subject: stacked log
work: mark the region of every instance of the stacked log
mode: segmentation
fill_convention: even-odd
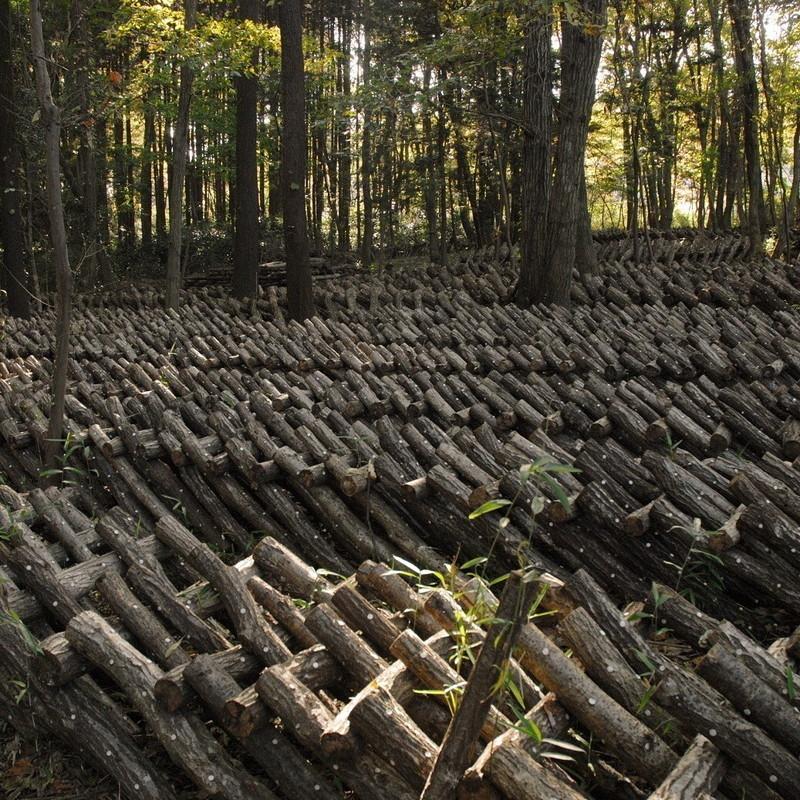
[[[797,655],[800,520],[798,275],[774,262],[736,262],[732,242],[705,247],[696,236],[697,254],[639,271],[608,262],[599,276],[576,282],[574,310],[502,305],[511,278],[505,265],[489,270],[478,253],[442,271],[406,266],[372,280],[350,277],[318,287],[318,306],[327,316],[300,323],[285,321],[280,293],[271,290],[246,308],[209,287],[193,291],[180,311],[166,313],[147,301],[82,309],[76,317],[60,490],[38,491],[52,363],[47,314],[31,329],[8,323],[0,372],[0,442],[3,612],[18,623],[0,667],[9,675],[33,672],[29,696],[52,716],[56,686],[97,716],[116,708],[86,752],[102,764],[103,740],[126,719],[98,687],[110,681],[129,697],[138,719],[115,776],[132,797],[134,783],[163,780],[133,746],[144,725],[195,783],[208,765],[223,795],[332,791],[335,773],[358,795],[381,797],[380,774],[400,797],[419,795],[447,726],[446,686],[459,682],[445,656],[470,593],[458,565],[478,558],[490,577],[523,563],[541,575],[542,605],[559,627],[525,628],[518,656],[524,715],[543,720],[534,686],[556,695],[554,716],[603,741],[617,762],[593,772],[608,796],[617,768],[658,797],[680,783],[692,764],[730,796],[787,796],[788,786],[758,765],[772,763],[794,776],[796,752],[786,675]],[[505,736],[467,771],[463,782],[511,796],[548,789],[555,796],[581,796],[574,775],[542,762],[540,748],[528,753],[509,707],[492,709],[481,732],[483,746]],[[211,718],[260,763],[269,779],[254,782],[247,768],[217,749],[207,765],[197,754],[212,747],[202,728]],[[421,596],[399,573],[437,574],[456,594]],[[652,628],[621,617],[623,603],[650,601],[653,615],[675,617]],[[732,731],[742,721],[758,747],[750,756],[737,752]],[[703,659],[695,676],[673,653],[676,639]],[[273,737],[285,769],[271,773],[260,761]],[[174,749],[165,714],[178,714],[187,745]],[[47,728],[68,739],[71,725],[59,714]],[[373,734],[386,718],[398,720],[379,747]],[[293,720],[274,737],[276,718]],[[357,753],[369,768],[353,767]]]
[[[146,732],[168,755],[174,767],[198,787],[220,797],[338,797],[342,785],[359,797],[417,797],[434,764],[462,687],[494,617],[497,601],[484,577],[454,573],[452,590],[408,581],[391,566],[367,561],[345,581],[314,569],[274,539],[266,537],[246,560],[227,566],[171,514],[159,519],[150,555],[129,566],[124,580],[111,562],[95,576],[94,591],[76,592],[45,541],[18,519],[2,553],[19,583],[31,592],[36,610],[30,622],[4,626],[3,674],[13,676],[26,665],[33,722],[47,708],[47,728],[68,738],[78,714],[102,716],[103,722],[79,739],[82,750],[115,776],[125,796],[172,796],[168,778],[133,741]],[[579,570],[562,584],[540,577],[537,604],[551,609],[538,625],[523,615],[518,641],[505,670],[513,690],[495,685],[460,784],[459,797],[594,797],[620,770],[639,791],[667,797],[670,786],[683,784],[766,797],[792,798],[799,774],[797,699],[787,692],[785,668],[736,626],[706,616],[678,593],[659,585],[650,593],[652,617],[627,618],[589,574]],[[170,607],[155,604],[130,574],[144,566],[173,580],[173,602],[192,612],[212,637],[203,651],[195,649],[196,630]],[[211,718],[260,766],[259,777],[226,751],[207,726]],[[566,763],[551,757],[580,752],[579,741],[600,743],[610,760],[595,764],[583,754]],[[125,513],[114,508],[101,526],[107,536],[124,536]],[[676,641],[705,654],[696,673],[675,653]],[[135,723],[106,692],[122,693],[137,713]],[[675,633],[669,642],[652,631],[668,624]],[[113,725],[118,741],[101,755]],[[103,672],[104,691],[94,679]]]

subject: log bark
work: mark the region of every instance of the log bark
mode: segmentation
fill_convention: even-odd
[[[197,718],[184,712],[167,713],[157,703],[153,694],[154,683],[163,674],[137,650],[120,638],[100,616],[93,612],[85,612],[75,617],[67,627],[67,638],[78,651],[106,673],[125,691],[133,705],[144,718],[169,755],[186,773],[199,789],[234,800],[260,799],[275,800],[275,796],[264,784],[248,775],[241,766],[231,759]]]
[[[649,797],[649,800],[694,800],[701,797],[713,795],[722,779],[726,768],[725,758],[707,738],[698,734],[687,751],[683,755],[672,772]]]
[[[306,800],[310,797],[320,797],[332,800],[340,795],[327,779],[312,765],[278,727],[268,725],[242,739],[242,745],[248,754],[275,784],[282,795],[292,800]],[[212,713],[219,724],[226,725],[225,699],[238,689],[238,684],[217,662],[213,656],[199,655],[185,671],[185,678]]]
[[[655,696],[659,702],[684,724],[698,731],[704,731],[716,747],[728,755],[739,765],[752,772],[788,800],[793,797],[800,782],[800,762],[779,744],[770,739],[762,730],[738,715],[725,701],[724,697],[688,671],[671,668],[661,681]]]

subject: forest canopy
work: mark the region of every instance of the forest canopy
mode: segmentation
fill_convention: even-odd
[[[800,151],[800,13],[794,3],[766,0],[613,0],[609,3],[484,1],[357,0],[329,3],[313,0],[297,7],[303,31],[306,178],[304,194],[310,253],[352,256],[366,266],[385,263],[400,253],[420,252],[440,263],[453,249],[519,244],[525,223],[525,137],[531,134],[524,106],[532,86],[526,54],[533,28],[546,18],[549,35],[548,94],[554,104],[548,134],[555,149],[560,137],[562,48],[567,29],[603,43],[585,152],[585,202],[595,228],[639,230],[689,226],[728,230],[743,226],[780,251],[797,222]],[[118,279],[163,278],[168,260],[170,205],[183,77],[192,76],[185,94],[186,164],[178,199],[183,226],[178,265],[183,273],[238,258],[233,240],[240,199],[246,192],[243,103],[252,103],[254,155],[248,162],[254,185],[251,262],[283,257],[281,173],[282,132],[280,7],[293,4],[254,0],[172,3],[161,0],[43,0],[41,12],[53,98],[60,113],[60,162],[71,270],[80,289],[90,289]],[[27,291],[36,298],[53,288],[45,183],[44,131],[35,89],[28,3],[1,0],[5,72],[2,102],[7,147],[13,147],[15,163],[3,177],[19,201],[18,225]],[[545,172],[559,174],[554,148]]]

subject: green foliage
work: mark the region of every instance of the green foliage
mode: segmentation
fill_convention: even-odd
[[[82,442],[76,440],[70,432],[63,441],[63,448],[58,457],[58,467],[39,470],[40,478],[59,476],[65,485],[80,486],[90,474],[97,474],[97,471],[89,467],[90,450],[84,446]],[[82,459],[82,464],[75,463]]]
[[[465,562],[459,568],[454,561],[441,571],[422,569],[401,557],[394,558],[400,568],[390,571],[417,582],[417,591],[426,592],[440,589],[446,591],[456,600],[464,600],[463,606],[456,613],[453,627],[450,632],[452,643],[449,660],[456,672],[461,673],[465,665],[474,665],[477,657],[476,648],[481,640],[476,634],[477,629],[487,630],[493,626],[503,627],[511,624],[511,620],[502,620],[495,615],[494,605],[497,600],[491,597],[491,587],[508,580],[508,573],[489,580],[474,570],[483,572],[488,562],[488,557],[478,557]],[[526,706],[524,694],[509,660],[499,670],[491,690],[494,705],[507,711],[516,721],[512,727],[533,741],[539,757],[565,761],[574,760],[570,753],[584,750],[570,742],[546,738],[533,720],[526,716]],[[439,689],[426,689],[414,690],[419,694],[442,698],[453,715],[457,710],[467,682],[461,679]],[[549,588],[543,584],[525,615],[528,621],[551,613],[538,611]],[[469,598],[465,597],[463,587],[466,580],[470,588]]]
[[[557,64],[563,26],[570,23],[593,35],[601,33],[599,21],[586,18],[580,0],[476,0],[439,4],[372,0],[358,7],[313,1],[305,18],[306,93],[311,176],[307,185],[313,249],[337,249],[337,217],[352,206],[350,240],[357,241],[356,214],[363,214],[363,176],[358,173],[365,133],[371,134],[373,219],[379,263],[428,247],[431,222],[425,205],[444,177],[448,194],[445,225],[449,245],[475,244],[476,219],[482,243],[490,245],[507,224],[516,239],[520,232],[525,40],[531,21],[551,13],[553,60]],[[118,235],[118,211],[132,212],[136,229],[140,229],[146,166],[166,178],[178,99],[178,70],[184,63],[194,67],[188,183],[202,186],[202,202],[187,226],[188,265],[217,264],[230,259],[235,187],[231,186],[235,161],[235,77],[254,76],[258,85],[258,153],[265,194],[277,199],[281,121],[279,104],[280,42],[276,27],[237,19],[235,4],[212,1],[200,5],[196,28],[186,32],[182,4],[169,0],[96,0],[83,4],[45,5],[46,40],[64,124],[62,140],[68,227],[77,272],[88,271],[89,253],[115,250],[112,268],[128,277],[161,277],[163,240],[140,252]],[[585,164],[589,199],[595,227],[626,226],[635,150],[641,173],[637,188],[640,224],[703,223],[723,179],[722,100],[739,113],[726,4],[693,3],[688,0],[656,0],[650,3],[611,2]],[[779,221],[790,183],[795,112],[800,102],[800,19],[791,5],[768,0],[753,7],[753,34],[761,94],[759,112],[768,216]],[[44,198],[41,125],[34,123],[37,103],[28,79],[18,81],[16,101],[25,171],[31,182],[32,251],[47,280],[46,202]],[[111,190],[108,212],[99,208],[100,240],[88,243],[83,222],[85,151],[91,138]],[[14,1],[15,75],[27,76],[26,5]],[[369,78],[364,80],[364,24],[370,33]],[[710,7],[719,12],[721,45],[715,44]],[[344,168],[350,168],[350,193],[336,191]],[[145,117],[154,120],[155,142],[145,143]],[[510,216],[500,202],[504,184],[510,190]],[[555,69],[553,91],[560,97],[560,73]],[[744,196],[733,201],[733,225]],[[268,214],[275,223],[280,214],[279,201]],[[270,258],[280,258],[265,232]]]
[[[700,520],[695,518],[691,529],[685,529],[692,535],[692,542],[683,561],[679,564],[670,561],[664,562],[678,571],[674,589],[695,605],[702,605],[703,597],[722,591],[724,586],[723,560],[716,554],[707,549],[708,538],[716,533],[704,531]]]
[[[530,481],[534,483],[538,490],[530,505],[531,513],[535,516],[544,509],[547,499],[540,488],[546,486],[568,513],[571,509],[571,501],[555,477],[561,474],[573,474],[580,471],[571,465],[558,463],[543,457],[532,463],[523,465],[519,469],[522,487]],[[510,523],[510,512],[516,505],[519,499],[520,491],[512,500],[504,499],[495,499],[487,501],[470,513],[469,519],[473,520],[501,509],[508,509],[498,523],[502,529]]]
[[[0,625],[13,627],[21,638],[26,647],[35,655],[39,655],[43,652],[38,639],[28,628],[24,622],[18,614],[12,610],[3,608],[0,612]]]

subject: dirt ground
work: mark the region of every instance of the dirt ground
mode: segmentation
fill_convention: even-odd
[[[119,800],[120,795],[117,788],[110,779],[85,766],[78,757],[61,749],[57,743],[44,738],[31,742],[23,740],[10,725],[0,722],[0,798],[5,800]]]

